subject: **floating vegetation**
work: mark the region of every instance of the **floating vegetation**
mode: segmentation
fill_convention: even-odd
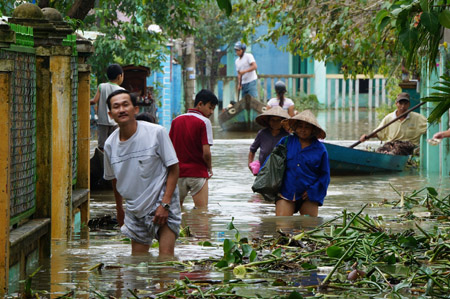
[[[241,237],[232,220],[228,225],[228,229],[234,231],[234,239],[224,239],[223,244],[223,257],[217,261],[189,261],[183,271],[188,271],[195,266],[207,264],[223,271],[231,271],[237,280],[211,281],[192,281],[187,278],[176,281],[169,290],[153,296],[157,298],[170,296],[192,298],[259,298],[264,297],[295,298],[337,295],[345,297],[351,296],[400,298],[413,296],[450,298],[450,243],[448,223],[443,221],[450,219],[450,209],[449,196],[440,199],[434,188],[424,188],[409,195],[399,193],[400,200],[390,203],[394,208],[401,204],[405,211],[405,215],[411,214],[411,209],[420,206],[428,210],[429,219],[436,220],[431,230],[425,231],[419,222],[414,223],[416,228],[395,232],[388,228],[385,221],[362,214],[367,204],[358,213],[349,213],[344,210],[342,214],[312,230],[293,235],[278,230],[278,237],[267,239],[255,239],[251,241]],[[303,277],[322,272],[323,275],[316,275],[317,283],[303,285],[286,280],[274,278],[256,281],[263,288],[275,288],[278,294],[265,296],[259,293],[249,297],[242,289],[254,284],[250,277],[266,274],[277,273],[287,276],[290,272]]]
[[[427,187],[408,194],[396,191],[399,196],[398,200],[382,202],[378,205],[400,210],[402,216],[388,221],[378,216],[372,217],[364,213],[366,205],[356,212],[342,211],[341,215],[327,221],[312,230],[290,233],[279,230],[275,236],[249,239],[242,236],[231,220],[227,227],[233,237],[224,239],[222,244],[223,254],[220,258],[211,258],[202,260],[172,261],[142,263],[136,266],[150,270],[172,268],[173,272],[180,272],[180,278],[169,284],[165,284],[159,291],[131,289],[123,296],[130,298],[287,298],[324,297],[403,298],[411,297],[424,298],[450,298],[450,196],[440,197],[434,188]],[[208,273],[222,271],[224,274],[222,279],[193,279],[190,273],[203,272]],[[111,265],[104,266],[100,263],[87,268],[97,275],[110,270]],[[91,295],[96,298],[115,298],[104,294],[97,290],[91,290]],[[199,245],[206,248],[218,244],[203,240]],[[410,227],[390,225],[397,222],[409,222]]]

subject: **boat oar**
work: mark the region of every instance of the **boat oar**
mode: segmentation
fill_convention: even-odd
[[[241,83],[242,81],[242,74],[239,79],[239,82],[237,90],[237,101],[235,102],[239,102],[241,90],[239,88],[240,85],[242,89]]]
[[[365,137],[367,141],[369,139],[378,133],[380,131],[384,129],[390,125],[395,122],[399,119],[405,116],[411,112],[412,111],[426,103],[427,102],[422,102],[409,109],[392,120],[385,125],[377,129]],[[349,146],[349,148],[353,148],[363,142],[363,141],[360,141],[360,140]]]

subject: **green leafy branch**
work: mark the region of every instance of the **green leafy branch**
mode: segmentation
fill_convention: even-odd
[[[439,121],[443,114],[447,112],[450,108],[450,75],[445,74],[440,77],[440,81],[437,82],[433,88],[436,92],[431,93],[429,97],[421,98],[422,101],[431,102],[436,104],[435,108],[432,111],[428,118],[428,123],[436,123]]]

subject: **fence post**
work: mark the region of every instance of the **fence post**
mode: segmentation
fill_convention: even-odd
[[[372,95],[373,97],[373,80],[369,78],[368,81],[369,79],[368,90],[368,108],[371,109],[373,108]]]
[[[9,240],[10,222],[10,187],[10,177],[9,173],[10,167],[10,92],[10,74],[4,71],[4,65],[5,61],[0,60],[0,140],[3,140],[0,143],[0,231],[0,296],[3,297],[8,293],[9,275],[9,254],[10,244]]]
[[[380,97],[379,98],[380,93],[380,79],[376,78],[375,79],[375,107],[379,108],[378,107],[380,106],[380,101],[379,103]]]
[[[346,106],[346,81],[348,80],[342,79],[342,108],[345,108]]]
[[[355,84],[355,110],[358,110],[359,108],[359,79],[356,79]]]
[[[340,79],[335,79],[335,109],[338,109],[339,107],[339,83]]]

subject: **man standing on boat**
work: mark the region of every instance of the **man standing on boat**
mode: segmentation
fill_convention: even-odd
[[[417,146],[420,144],[420,138],[422,134],[426,133],[427,127],[427,119],[421,114],[414,112],[410,112],[379,132],[369,138],[377,137],[381,140],[386,142],[399,141],[408,141]],[[390,122],[408,110],[410,106],[410,97],[408,93],[402,92],[397,96],[395,104],[398,109],[384,117],[377,129],[382,127]],[[363,142],[369,139],[365,134],[360,137],[360,141]]]
[[[194,109],[189,109],[187,113],[177,117],[172,121],[169,135],[178,157],[180,168],[180,173],[178,183],[180,194],[180,200],[181,206],[188,193],[192,195],[194,202],[196,208],[207,207],[208,203],[208,179],[213,175],[211,153],[210,148],[213,143],[212,126],[209,118],[213,113],[218,101],[217,97],[211,91],[203,89],[195,96]]]
[[[175,241],[178,235],[181,221],[181,210],[178,194],[177,181],[179,173],[178,160],[175,151],[168,135],[163,127],[144,121],[137,121],[135,117],[140,109],[136,104],[136,96],[125,90],[117,90],[107,97],[108,113],[118,125],[119,129],[114,131],[105,142],[104,155],[104,179],[112,182],[116,203],[117,219],[123,233],[131,239],[132,254],[147,254],[153,238],[159,239],[159,256],[174,256]],[[122,207],[124,198],[126,202],[126,212]]]
[[[241,90],[241,94],[242,98],[248,94],[254,98],[257,98],[257,78],[258,78],[256,73],[257,65],[253,55],[245,52],[247,46],[239,41],[235,44],[234,48],[236,53],[238,57],[235,62],[236,69],[238,76],[237,75],[238,83],[238,91]]]

